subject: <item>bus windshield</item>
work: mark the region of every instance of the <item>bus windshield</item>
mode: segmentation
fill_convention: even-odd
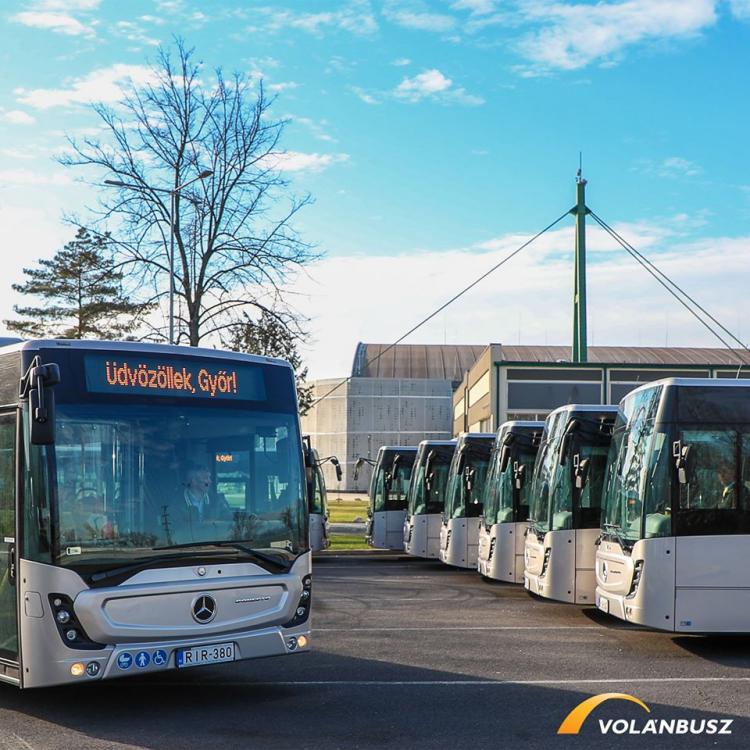
[[[445,492],[453,450],[452,446],[426,446],[416,468],[410,485],[408,497],[408,515],[434,514],[442,513],[445,500]]]
[[[469,517],[479,517],[482,513],[482,501],[492,447],[492,439],[488,438],[484,442],[474,441],[465,443],[462,450],[457,449],[451,464],[447,494],[443,515],[446,519]]]
[[[214,543],[239,543],[289,563],[307,547],[305,488],[296,415],[235,408],[111,402],[107,403],[58,403],[55,445],[31,447],[26,473],[25,553],[28,558],[75,569],[100,570],[128,564],[142,558],[167,555],[166,549],[185,544],[203,551]],[[213,553],[230,553],[231,547]]]
[[[549,508],[550,493],[558,461],[559,438],[558,431],[560,427],[564,428],[566,421],[564,413],[559,413],[550,416],[546,423],[538,456],[535,465],[531,489],[531,497],[529,509],[529,519],[537,533],[546,533],[549,529]]]
[[[373,512],[394,511],[404,511],[407,506],[407,493],[409,489],[413,463],[417,452],[413,449],[401,452],[391,449],[380,454],[373,473],[371,501]]]
[[[639,539],[677,535],[744,534],[750,532],[750,409],[746,387],[659,386],[640,390],[624,400],[609,455],[601,530],[608,536],[629,546]],[[657,412],[664,403],[662,414],[657,418]]]
[[[526,445],[518,447],[514,445],[511,450],[510,456],[504,471],[502,471],[502,447],[494,450],[488,475],[483,512],[486,527],[499,523],[507,523],[526,520],[529,514],[530,480],[536,457],[536,449]],[[523,473],[527,480],[523,482],[521,489],[517,490],[515,486],[515,471],[523,465]]]

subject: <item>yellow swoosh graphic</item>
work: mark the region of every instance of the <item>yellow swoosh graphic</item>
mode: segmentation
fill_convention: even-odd
[[[648,706],[639,699],[628,694],[618,693],[604,693],[586,699],[573,709],[566,717],[561,724],[558,730],[557,734],[578,734],[584,722],[591,712],[603,702],[613,699],[625,700],[637,704],[650,713]]]

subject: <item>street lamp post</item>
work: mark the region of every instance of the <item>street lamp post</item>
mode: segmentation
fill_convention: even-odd
[[[133,184],[115,180],[104,180],[105,185],[142,191],[148,190],[156,192],[170,194],[169,219],[170,235],[169,258],[169,307],[168,330],[168,344],[175,344],[174,329],[174,299],[175,295],[174,272],[174,249],[176,229],[175,225],[176,211],[176,199],[180,191],[197,181],[205,179],[213,175],[213,170],[203,170],[194,178],[183,183],[172,189]]]

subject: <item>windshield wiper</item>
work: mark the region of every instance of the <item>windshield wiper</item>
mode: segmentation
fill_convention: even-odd
[[[622,528],[620,525],[612,523],[606,523],[606,522],[602,524],[602,529],[604,533],[614,536],[622,548],[626,546],[626,540],[622,532],[623,532]]]
[[[194,553],[186,553],[175,555],[163,555],[146,558],[130,564],[92,574],[89,579],[92,583],[96,583],[143,569],[148,567],[154,563],[167,562],[174,560],[179,560],[185,558],[194,558]]]
[[[241,543],[232,541],[195,541],[197,542],[184,543],[155,547],[154,550],[185,549],[199,547],[209,547],[230,548],[241,552],[248,556],[256,559],[257,561],[264,562],[285,571],[289,570],[290,565],[283,562],[276,558],[261,552]]]

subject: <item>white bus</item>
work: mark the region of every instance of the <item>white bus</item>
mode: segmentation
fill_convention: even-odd
[[[286,362],[220,351],[118,342],[41,340],[0,347],[0,680],[25,688],[113,678],[308,650],[310,637],[311,569],[302,448],[293,370]]]
[[[452,566],[476,569],[479,528],[479,521],[482,511],[482,499],[491,451],[495,438],[495,433],[463,433],[459,435],[449,471],[448,484],[441,525],[439,559],[444,563]]]
[[[440,532],[449,468],[457,441],[426,440],[419,443],[408,494],[406,519],[404,523],[404,548],[407,553],[414,556],[437,559],[439,555]]]
[[[545,436],[535,468],[525,549],[524,585],[529,591],[540,596],[570,603],[594,605],[595,601],[595,565],[596,545],[599,535],[602,490],[613,426],[618,410],[617,406],[569,405],[553,411],[546,419]]]
[[[523,583],[525,534],[528,526],[530,488],[534,466],[543,431],[544,422],[512,421],[501,425],[492,452],[483,502],[483,511],[479,526],[478,563],[478,573],[487,578],[512,583]]]
[[[305,452],[305,465],[309,505],[309,530],[311,551],[316,552],[324,550],[330,546],[329,525],[329,516],[327,500],[327,490],[322,468],[323,463],[330,462],[335,468],[337,480],[341,481],[343,474],[340,464],[336,456],[332,456],[320,459],[317,450],[311,447],[310,436],[303,436]]]
[[[369,519],[366,536],[367,543],[372,547],[395,550],[403,550],[403,528],[407,506],[407,494],[410,482],[412,469],[417,450],[415,446],[384,446],[379,449],[370,484],[370,506],[368,510]]]
[[[602,514],[602,539],[596,557],[596,600],[598,608],[624,620],[667,631],[691,633],[750,633],[750,409],[750,382],[737,380],[667,379],[638,388],[623,399],[610,451]]]

